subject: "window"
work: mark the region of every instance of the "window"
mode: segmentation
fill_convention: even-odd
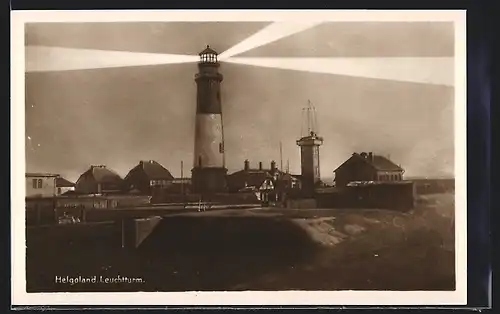
[[[43,180],[41,179],[32,179],[32,184],[34,189],[41,189],[43,185]]]
[[[222,154],[224,151],[223,143],[219,143],[219,152]]]

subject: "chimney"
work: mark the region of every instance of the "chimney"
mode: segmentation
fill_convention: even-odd
[[[259,170],[262,170],[263,168],[262,162],[259,162]]]
[[[362,152],[360,155],[362,156],[360,157],[366,158],[367,157],[367,153],[366,152]]]
[[[373,153],[371,152],[369,152],[368,155],[369,160],[372,162],[373,162]]]
[[[247,158],[244,162],[244,170],[247,171],[251,168],[250,167],[249,161]]]
[[[271,161],[271,171],[273,171],[273,173],[276,169],[276,163],[273,159],[273,161]]]

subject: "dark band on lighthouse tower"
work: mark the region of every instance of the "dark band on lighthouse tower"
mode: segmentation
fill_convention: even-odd
[[[217,52],[208,47],[199,54],[200,58],[198,65],[199,72],[195,75],[195,79],[197,86],[197,104],[195,130],[194,165],[192,172],[192,185],[195,193],[216,193],[226,191],[226,179],[227,169],[225,168],[224,147],[224,141],[220,86],[224,76],[217,71],[220,65],[217,59]]]

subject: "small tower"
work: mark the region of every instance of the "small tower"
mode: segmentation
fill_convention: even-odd
[[[212,49],[208,46],[199,54],[200,58],[198,65],[199,72],[195,75],[195,79],[197,86],[197,102],[195,130],[194,165],[192,171],[192,178],[193,192],[198,193],[207,194],[227,191],[226,177],[227,171],[225,165],[223,125],[221,104],[220,85],[224,77],[217,71],[220,65],[217,59],[217,52]]]
[[[300,139],[296,141],[297,145],[300,147],[301,157],[301,174],[302,188],[304,196],[309,197],[314,196],[315,187],[320,181],[320,163],[319,148],[323,143],[323,138],[317,135],[317,126],[315,110],[310,101],[308,101],[308,106],[302,110],[306,115],[305,119],[306,125],[306,132],[302,134]]]

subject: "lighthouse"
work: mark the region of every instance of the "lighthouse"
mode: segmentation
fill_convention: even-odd
[[[223,122],[222,118],[221,97],[220,87],[223,77],[218,70],[220,65],[217,59],[217,52],[207,46],[206,49],[199,53],[200,59],[198,65],[198,72],[195,76],[195,81],[197,85],[197,103],[195,127],[194,162],[192,173],[192,188],[195,193],[207,194],[225,192],[227,187],[226,180],[227,169],[225,167]]]

